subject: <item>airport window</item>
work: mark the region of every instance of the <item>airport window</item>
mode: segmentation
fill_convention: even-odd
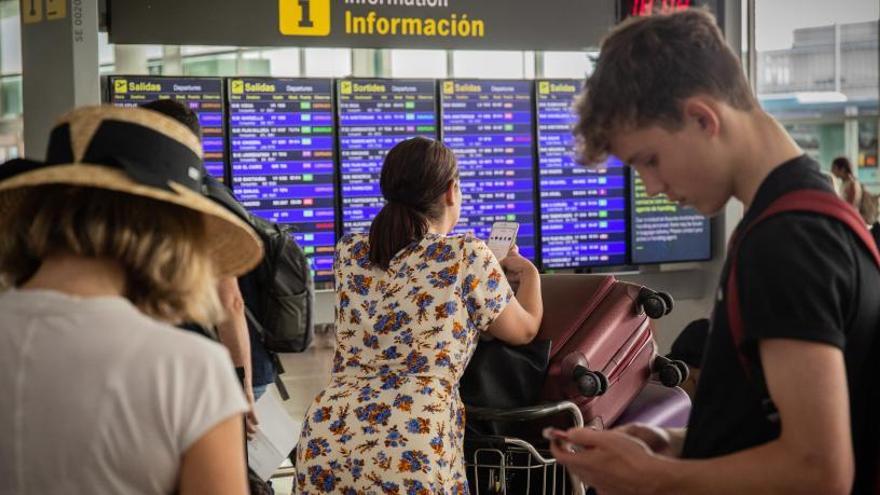
[[[443,50],[396,50],[390,50],[391,68],[391,76],[395,78],[443,78],[448,75],[447,58],[447,52]]]
[[[572,79],[584,79],[591,73],[593,65],[593,57],[598,56],[598,53],[586,52],[555,52],[549,51],[543,53],[543,76],[549,78]]]
[[[22,80],[21,76],[13,76],[0,79],[0,116],[5,117],[13,117],[22,114]]]
[[[298,48],[281,48],[279,49],[269,49],[258,52],[263,59],[268,60],[270,73],[272,76],[281,77],[296,77],[302,74],[301,57],[302,50]]]
[[[457,51],[453,51],[453,76],[459,78],[488,78],[513,79],[534,77],[534,57],[528,57],[524,54],[533,52],[511,51]],[[531,75],[528,69],[531,64]]]
[[[789,0],[779,0],[772,2],[756,2],[755,35],[757,54],[757,91],[761,104],[781,122],[805,151],[819,161],[824,170],[829,170],[832,158],[846,156],[859,167],[859,176],[869,189],[880,192],[880,182],[877,177],[878,129],[878,24],[880,5],[876,1],[860,0],[841,0],[836,2]]]
[[[22,72],[21,51],[21,37],[19,15],[19,7],[18,2],[6,1],[0,1],[0,75],[13,74],[18,74]]]
[[[304,76],[309,77],[342,77],[349,76],[352,71],[351,49],[315,48],[304,48],[305,56],[305,63]]]

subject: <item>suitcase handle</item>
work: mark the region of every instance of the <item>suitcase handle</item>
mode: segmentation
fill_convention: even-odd
[[[584,423],[583,416],[579,408],[573,402],[567,401],[561,401],[554,403],[546,403],[537,405],[518,408],[504,409],[498,409],[485,407],[465,406],[466,410],[466,415],[468,419],[517,422],[522,421],[531,421],[568,412],[573,418],[575,427],[582,427]]]

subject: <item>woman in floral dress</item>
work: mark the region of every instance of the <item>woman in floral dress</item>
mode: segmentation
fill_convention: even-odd
[[[465,417],[458,391],[459,380],[483,330],[512,344],[525,344],[535,337],[543,312],[538,271],[514,249],[500,264],[485,244],[471,235],[448,235],[458,221],[462,202],[456,158],[441,142],[415,137],[392,148],[383,165],[380,186],[387,203],[372,222],[370,233],[345,236],[338,242],[335,262],[337,346],[330,385],[318,395],[308,411],[297,452],[297,493],[390,494],[468,494],[462,451]],[[507,277],[520,283],[515,297]]]

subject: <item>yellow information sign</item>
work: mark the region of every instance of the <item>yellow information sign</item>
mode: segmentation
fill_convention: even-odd
[[[128,85],[127,80],[123,79],[115,79],[114,82],[114,94],[123,94],[127,93]]]
[[[28,24],[40,22],[43,20],[43,0],[21,0],[21,14],[23,23]]]
[[[311,36],[329,36],[331,29],[331,19],[330,0],[279,0],[279,30],[284,35]]]
[[[231,83],[231,90],[233,94],[243,94],[244,92],[244,81],[242,80],[232,80]]]
[[[67,15],[67,0],[46,0],[46,18],[49,20],[53,20],[64,19]]]

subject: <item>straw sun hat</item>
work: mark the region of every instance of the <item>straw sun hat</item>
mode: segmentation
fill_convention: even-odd
[[[252,269],[262,257],[262,244],[252,229],[235,215],[202,194],[203,171],[201,146],[198,139],[187,127],[171,118],[147,109],[93,106],[76,109],[61,117],[51,133],[45,162],[17,159],[0,166],[0,225],[5,224],[4,216],[16,214],[16,207],[30,187],[51,184],[61,184],[106,189],[175,204],[202,214],[210,241],[210,256],[214,261],[219,276],[239,275]]]

